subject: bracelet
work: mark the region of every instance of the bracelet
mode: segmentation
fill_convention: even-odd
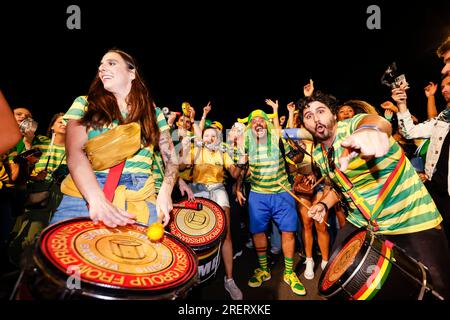
[[[352,134],[364,129],[370,129],[375,130],[379,132],[381,132],[380,128],[378,126],[374,125],[363,125],[359,127],[352,133]]]
[[[328,213],[329,209],[328,207],[324,202],[320,201],[316,203],[318,204],[322,204],[324,207],[327,213]]]

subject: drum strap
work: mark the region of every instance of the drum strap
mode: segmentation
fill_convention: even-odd
[[[117,165],[110,168],[103,189],[105,196],[110,202],[113,202],[114,197],[116,188],[117,188],[123,169],[125,165],[125,160]]]
[[[336,166],[333,167],[336,174],[337,179],[343,188],[343,192],[349,196],[368,222],[370,227],[376,232],[380,229],[376,220],[376,219],[382,211],[386,200],[389,199],[399,182],[399,178],[403,172],[406,164],[404,151],[401,149],[401,156],[396,166],[387,179],[379,193],[375,204],[371,210],[369,205],[366,200],[362,197],[352,183],[340,169]],[[322,153],[325,153],[325,147],[322,143]],[[327,157],[325,154],[325,160]]]

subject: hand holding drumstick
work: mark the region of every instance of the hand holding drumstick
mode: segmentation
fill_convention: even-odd
[[[322,202],[320,202],[315,205],[311,207],[307,205],[287,188],[279,182],[277,183],[287,192],[297,201],[308,209],[308,216],[309,216],[320,223],[324,222],[329,228],[330,226],[328,223],[324,221],[324,217],[326,213],[328,208],[325,208],[325,204]],[[322,178],[315,184],[318,184],[324,178]]]

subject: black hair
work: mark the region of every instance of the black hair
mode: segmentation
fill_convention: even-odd
[[[311,103],[317,101],[322,103],[328,107],[333,115],[336,115],[339,104],[338,100],[332,95],[324,93],[320,91],[315,91],[311,96],[299,99],[296,104],[299,111],[298,118],[301,124],[302,122],[303,124],[303,112],[306,107]]]

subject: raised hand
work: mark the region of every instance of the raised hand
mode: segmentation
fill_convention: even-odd
[[[402,88],[396,88],[392,90],[392,99],[399,104],[406,104],[407,98],[406,90]]]
[[[274,113],[278,111],[278,106],[279,108],[278,101],[277,99],[275,102],[270,99],[266,99],[265,102],[267,105],[272,107],[274,112]]]
[[[293,113],[294,112],[296,107],[295,108],[295,103],[293,102],[289,102],[291,103],[287,104],[287,108],[289,113]]]
[[[429,82],[429,83],[424,89],[425,94],[427,98],[431,96],[434,96],[437,90],[438,86],[439,85],[432,83],[434,82]]]
[[[303,88],[303,92],[305,97],[309,97],[313,94],[314,90],[314,83],[312,79],[310,79],[308,84],[306,84]]]
[[[203,116],[206,117],[209,113],[211,111],[212,105],[211,107],[211,102],[207,102],[209,103],[203,108]]]

